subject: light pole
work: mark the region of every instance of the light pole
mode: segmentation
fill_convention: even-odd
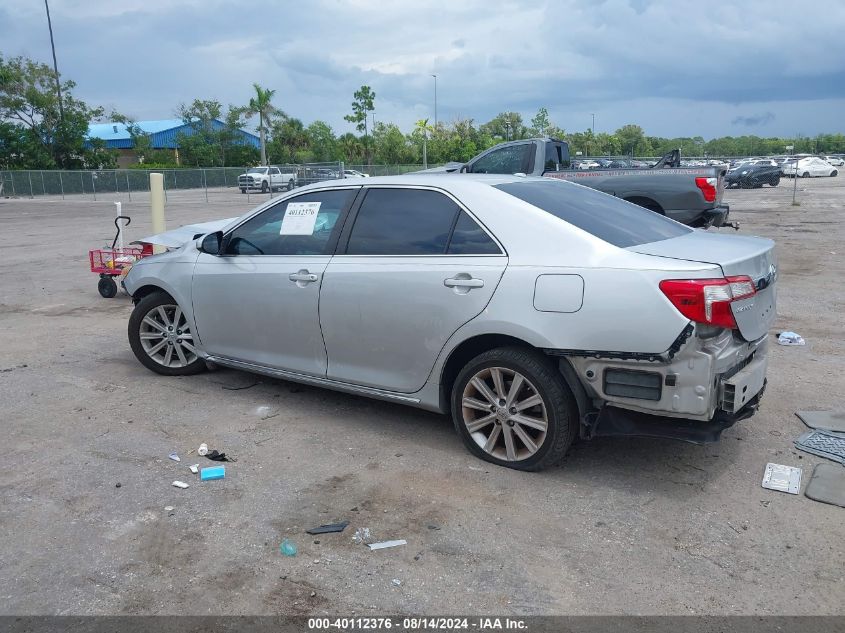
[[[430,75],[434,78],[434,113],[435,131],[437,128],[437,124],[438,120],[437,113],[437,75],[435,74]]]
[[[591,129],[594,136],[595,133],[595,114],[593,113],[591,114],[592,118],[592,124]]]
[[[45,0],[45,6],[47,15],[51,46],[54,65],[55,77],[60,115],[60,120],[64,123],[64,116],[61,89],[56,57],[54,41],[48,0]]]

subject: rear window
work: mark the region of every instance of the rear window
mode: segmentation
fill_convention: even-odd
[[[609,243],[622,248],[668,239],[687,234],[691,229],[654,212],[586,187],[577,187],[550,179],[494,185],[496,188],[547,212]]]

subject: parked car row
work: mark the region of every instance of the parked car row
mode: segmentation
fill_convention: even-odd
[[[344,169],[342,176],[338,169],[300,165],[273,166],[261,166],[248,169],[245,173],[238,176],[238,186],[242,194],[252,191],[259,191],[263,193],[268,193],[272,191],[291,190],[296,187],[323,181],[344,178],[362,178],[369,177],[368,174],[352,169]]]

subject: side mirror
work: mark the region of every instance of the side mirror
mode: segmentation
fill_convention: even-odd
[[[223,233],[222,231],[218,231],[206,235],[199,240],[197,246],[198,250],[204,253],[216,256],[220,255],[222,243]]]
[[[459,173],[469,173],[469,164],[465,164],[460,167]]]

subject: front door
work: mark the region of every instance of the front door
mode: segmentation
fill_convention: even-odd
[[[325,270],[320,301],[320,318],[328,355],[328,378],[404,393],[413,393],[423,387],[436,359],[449,337],[462,325],[480,313],[489,302],[508,262],[500,246],[454,199],[438,191],[421,188],[369,188],[349,230],[345,229],[338,252]]]
[[[325,376],[327,360],[318,317],[319,294],[324,272],[336,245],[344,215],[359,188],[349,188],[308,193],[279,202],[242,223],[224,237],[221,257],[201,252],[195,265],[192,287],[193,307],[198,334],[205,350],[212,355],[315,376]]]

